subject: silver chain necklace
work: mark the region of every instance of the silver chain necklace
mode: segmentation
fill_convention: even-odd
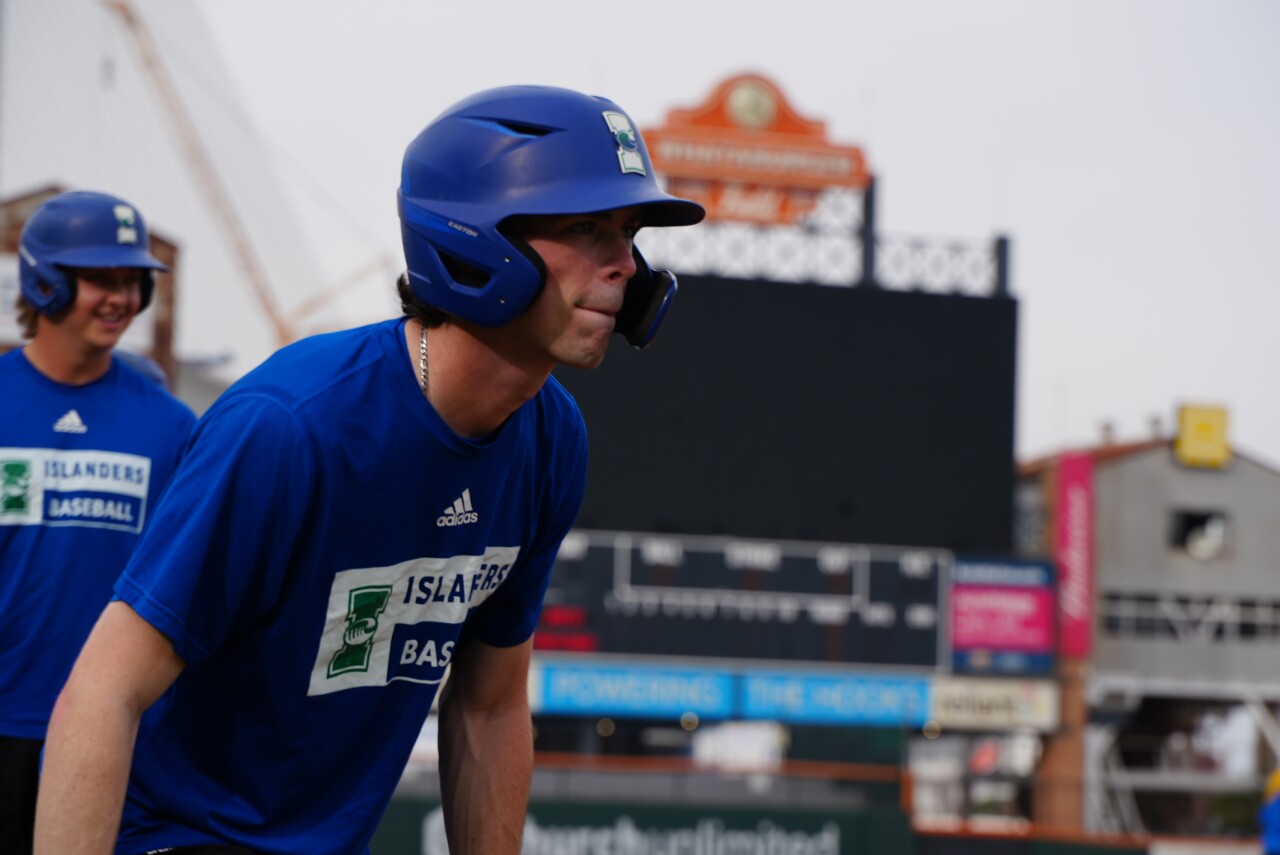
[[[423,393],[427,395],[428,389],[427,358],[427,344],[426,327],[424,323],[420,328],[419,345],[419,384]]]

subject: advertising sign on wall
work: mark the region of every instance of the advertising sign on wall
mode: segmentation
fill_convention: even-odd
[[[913,843],[908,817],[896,806],[864,810],[828,810],[759,804],[743,807],[689,804],[687,799],[669,804],[636,801],[613,803],[597,799],[585,801],[546,801],[535,796],[531,801],[522,833],[521,855],[710,855],[736,855],[776,853],[791,855],[851,855],[872,852],[911,852]],[[400,797],[393,800],[371,845],[372,855],[447,855],[449,850],[438,800]]]
[[[916,727],[925,723],[930,706],[928,678],[809,672],[736,671],[712,669],[577,665],[535,661],[530,676],[530,705],[534,714],[661,718],[677,719],[691,713],[702,719],[743,719],[815,724],[849,724]]]
[[[743,717],[801,723],[915,727],[924,723],[928,706],[929,682],[921,678],[863,677],[793,673],[748,673],[744,679]]]
[[[1049,674],[1053,668],[1056,626],[1052,566],[1046,562],[1010,559],[989,560],[957,559],[952,571],[951,612],[951,634],[954,670],[959,673],[1016,674]]]
[[[536,712],[548,714],[665,717],[677,718],[691,712],[701,718],[729,718],[734,712],[734,687],[732,674],[712,670],[630,667],[542,665],[535,670],[537,684],[531,694],[531,704]]]
[[[741,75],[722,82],[702,104],[691,109],[671,110],[664,126],[643,131],[655,169],[667,177],[670,192],[699,201],[707,210],[707,218],[770,224],[796,223],[815,207],[819,192],[829,188],[866,188],[869,178],[863,153],[858,147],[834,144],[826,139],[825,123],[802,118],[770,80],[753,75]]]
[[[1178,430],[1174,444],[1174,456],[1182,465],[1194,468],[1224,468],[1231,460],[1231,451],[1227,436],[1227,410],[1219,406],[1181,405],[1178,411]]]
[[[1055,556],[1059,570],[1060,653],[1065,656],[1086,658],[1091,653],[1093,609],[1094,539],[1093,462],[1091,455],[1080,453],[1062,455],[1058,467],[1058,483],[1055,520]]]
[[[946,729],[994,731],[1017,729],[1032,729],[1043,732],[1053,731],[1059,724],[1058,686],[1050,680],[1008,680],[957,678],[937,678],[932,683],[930,718]]]

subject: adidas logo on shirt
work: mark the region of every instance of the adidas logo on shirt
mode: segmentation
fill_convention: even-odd
[[[444,508],[441,516],[438,517],[436,523],[438,527],[449,527],[474,523],[478,521],[478,513],[473,510],[469,489],[464,489],[460,497],[454,501],[451,505]]]
[[[53,429],[56,432],[80,434],[87,433],[87,427],[76,410],[72,408],[55,422]]]

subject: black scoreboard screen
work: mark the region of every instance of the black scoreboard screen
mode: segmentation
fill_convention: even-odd
[[[564,541],[553,573],[535,643],[537,649],[563,651],[935,667],[950,655],[940,647],[941,590],[954,559],[947,550],[580,530],[573,531]]]
[[[590,439],[589,485],[577,525],[582,528],[811,541],[886,543],[1005,553],[1012,545],[1014,370],[1017,303],[1010,299],[681,276],[679,293],[663,328],[650,349],[637,353],[616,336],[603,365],[593,371],[559,368],[555,373],[583,410]]]

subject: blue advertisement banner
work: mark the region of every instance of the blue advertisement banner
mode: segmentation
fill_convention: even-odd
[[[925,722],[929,708],[929,682],[925,679],[909,678],[756,673],[745,675],[742,717],[814,724],[847,724],[919,726]]]
[[[608,666],[569,666],[547,663],[534,668],[536,685],[531,696],[534,713],[547,714],[676,718],[690,712],[703,719],[752,719],[814,724],[852,724],[913,727],[922,725],[928,718],[930,706],[930,681],[926,678],[891,676],[842,675],[807,672],[734,672],[725,670]]]
[[[1055,658],[1052,654],[1027,653],[1015,651],[996,651],[977,649],[973,650],[955,652],[953,658],[953,670],[956,674],[971,675],[985,674],[1007,676],[1050,675],[1054,672]]]
[[[952,584],[983,585],[992,585],[1004,587],[1048,587],[1054,584],[1052,564],[1044,561],[1006,558],[985,559],[958,557],[952,569]]]
[[[639,667],[570,667],[543,665],[541,680],[541,713],[548,713],[648,717],[677,717],[691,712],[702,718],[728,718],[734,715],[734,677],[731,673],[696,669],[658,669]]]

